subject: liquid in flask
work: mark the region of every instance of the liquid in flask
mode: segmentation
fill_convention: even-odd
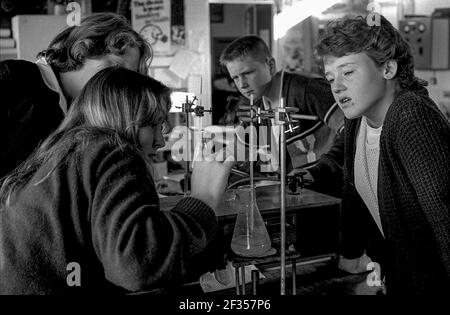
[[[270,238],[256,202],[256,191],[248,186],[238,189],[236,200],[237,212],[238,210],[233,236],[231,243],[231,248],[234,253],[240,256],[247,257],[263,257],[271,255],[275,253],[275,251],[272,247]]]

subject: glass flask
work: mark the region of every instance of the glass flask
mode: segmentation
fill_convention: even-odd
[[[237,208],[237,216],[231,243],[231,248],[234,253],[240,256],[247,257],[263,257],[271,255],[275,252],[271,245],[271,241],[267,230],[257,205],[256,198],[256,191],[249,186],[245,186],[237,190],[235,204]]]

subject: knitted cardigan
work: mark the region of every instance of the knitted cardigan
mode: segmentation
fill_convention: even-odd
[[[26,186],[17,193],[10,206],[0,210],[0,294],[104,294],[172,287],[178,284],[188,275],[198,276],[209,269],[214,270],[215,262],[222,263],[224,257],[220,230],[213,210],[200,200],[193,198],[184,198],[170,211],[161,211],[153,181],[146,168],[146,164],[138,151],[131,145],[116,147],[111,140],[114,135],[105,134],[95,136],[86,147],[72,154],[45,180],[39,184],[34,185],[49,172],[51,166],[47,163],[41,167]],[[70,263],[78,264],[81,277],[80,286],[70,284],[76,283],[71,273],[74,267]]]
[[[427,294],[448,292],[450,285],[450,124],[429,97],[427,91],[423,88],[415,91],[406,90],[399,92],[386,115],[380,140],[378,191],[379,208],[385,239],[383,243],[380,257],[382,273],[386,275],[387,294]],[[374,222],[354,186],[354,162],[356,139],[361,119],[346,120],[345,129],[345,139],[344,188],[342,204],[342,223],[341,248],[343,256],[347,258],[357,258],[372,244],[380,244],[381,236]]]

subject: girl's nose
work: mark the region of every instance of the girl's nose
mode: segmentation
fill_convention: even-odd
[[[337,76],[332,84],[332,91],[336,94],[338,94],[346,89],[345,85],[344,85],[340,76]]]
[[[155,138],[153,146],[154,146],[155,150],[161,148],[165,146],[165,141],[163,136],[161,132],[158,132]]]

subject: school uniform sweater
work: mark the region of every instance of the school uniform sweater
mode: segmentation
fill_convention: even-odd
[[[200,274],[214,267],[216,262],[224,262],[218,223],[213,210],[203,202],[194,198],[184,198],[170,211],[160,211],[159,200],[151,177],[146,170],[146,165],[140,154],[130,144],[119,148],[112,145],[111,134],[107,133],[93,138],[87,146],[64,161],[49,178],[38,185],[34,185],[50,171],[50,165],[43,165],[25,187],[17,195],[10,206],[0,210],[0,294],[102,294],[163,288],[178,284],[191,271]],[[78,264],[81,278],[76,275]]]
[[[396,96],[386,115],[380,139],[380,147],[378,185],[378,197],[380,217],[385,239],[382,240],[381,234],[370,214],[355,188],[354,162],[357,132],[362,119],[346,120],[345,127],[345,138],[344,187],[342,203],[342,224],[341,249],[343,256],[350,259],[360,257],[370,244],[382,244],[377,251],[380,255],[382,273],[386,275],[387,294],[431,294],[449,292],[450,283],[450,125],[424,89],[411,91],[403,90]]]

